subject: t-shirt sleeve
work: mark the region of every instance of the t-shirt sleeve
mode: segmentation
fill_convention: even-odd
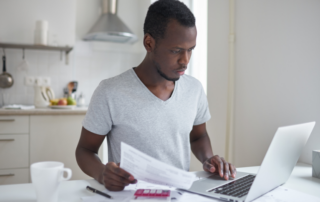
[[[207,97],[203,89],[202,84],[201,87],[198,103],[197,110],[197,114],[193,125],[199,125],[204,123],[208,121],[211,117],[208,105],[208,102]]]
[[[102,82],[101,82],[94,92],[92,97],[86,114],[82,124],[85,129],[93,133],[100,135],[105,135],[111,130],[112,126],[112,120],[109,108],[108,103],[107,97],[105,91],[106,91],[104,86]]]

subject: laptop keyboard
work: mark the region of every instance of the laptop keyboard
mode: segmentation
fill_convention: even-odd
[[[225,195],[236,197],[240,198],[248,194],[248,193],[253,182],[255,178],[255,176],[253,175],[247,175],[247,176],[231,182],[222,186],[208,191],[208,192],[212,192]]]

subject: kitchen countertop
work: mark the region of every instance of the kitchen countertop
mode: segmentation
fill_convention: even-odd
[[[45,108],[27,109],[4,109],[0,108],[0,116],[5,115],[85,115],[87,111],[87,107],[80,107],[82,108],[66,109],[57,109]]]

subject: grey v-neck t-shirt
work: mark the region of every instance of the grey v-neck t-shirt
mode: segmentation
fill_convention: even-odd
[[[181,76],[179,80],[175,82],[174,90],[171,96],[168,100],[164,101],[155,96],[141,81],[133,69],[130,69],[115,77],[103,80],[96,89],[93,95],[83,123],[84,128],[93,133],[100,135],[106,135],[108,142],[108,161],[119,163],[121,158],[120,143],[124,142],[145,153],[161,161],[187,171],[189,170],[190,162],[190,133],[194,125],[199,125],[205,123],[211,118],[210,114],[207,99],[201,84],[198,80],[188,75]]]

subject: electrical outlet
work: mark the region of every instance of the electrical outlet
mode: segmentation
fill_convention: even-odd
[[[31,76],[26,76],[25,79],[25,85],[28,86],[34,86],[35,82],[35,78]]]
[[[36,77],[34,81],[34,85],[36,86],[40,86],[43,85],[43,78],[41,77]]]
[[[51,80],[50,77],[42,77],[42,82],[43,80],[42,85],[49,86],[51,84]]]

